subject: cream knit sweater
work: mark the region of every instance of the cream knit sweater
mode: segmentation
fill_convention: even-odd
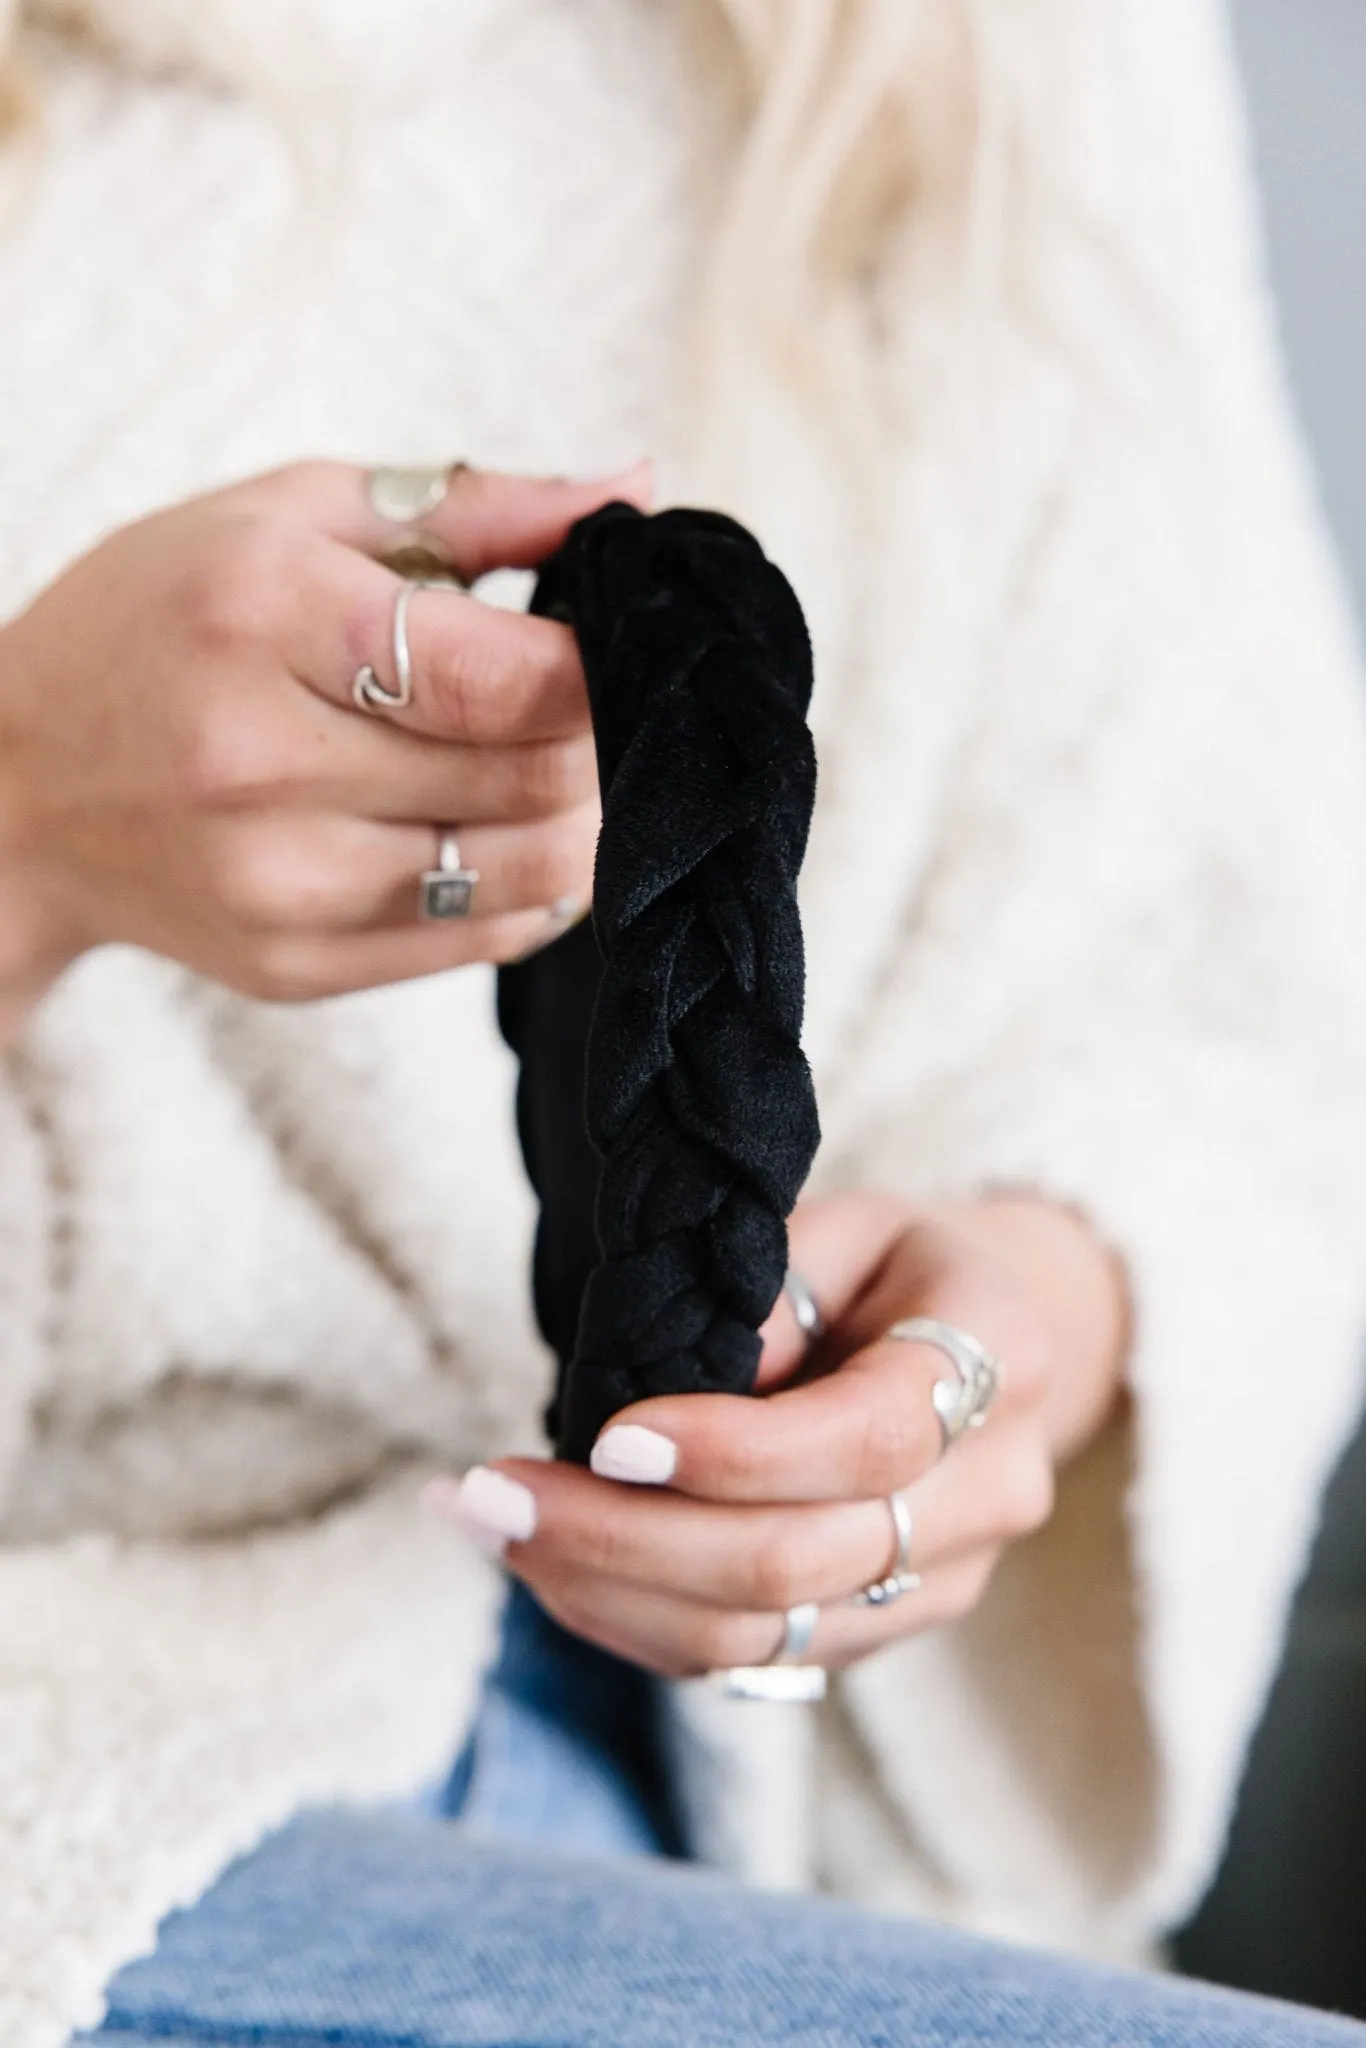
[[[1029,205],[1006,303],[975,321],[957,300],[954,213],[930,183],[903,250],[917,291],[896,351],[907,419],[875,560],[842,546],[816,457],[779,404],[759,404],[737,501],[793,575],[817,625],[822,789],[806,884],[813,1054],[827,1135],[818,1179],[932,1193],[1022,1182],[1083,1205],[1127,1257],[1136,1305],[1133,1416],[1067,1475],[1050,1529],[1012,1555],[971,1623],[897,1648],[845,1677],[817,1719],[681,1695],[696,1806],[717,1853],[753,1872],[1113,1954],[1138,1954],[1209,1871],[1329,1464],[1354,1412],[1366,1264],[1366,764],[1355,660],[1273,366],[1222,32],[1211,0],[992,0],[979,21],[1024,7],[1052,98],[1047,135],[1021,138],[1006,207]],[[547,1372],[525,1314],[528,1218],[488,977],[479,971],[296,1012],[237,1000],[159,960],[114,951],[82,961],[47,1001],[0,1082],[0,2029],[6,2048],[57,2048],[164,1914],[303,1801],[398,1796],[440,1770],[458,1743],[491,1642],[494,1575],[415,1506],[416,1473],[532,1441]],[[0,236],[0,617],[111,524],[212,481],[303,453],[584,470],[671,448],[680,489],[676,341],[696,259],[695,158],[714,143],[672,4],[624,0],[85,0],[86,45],[29,24],[49,125]]]

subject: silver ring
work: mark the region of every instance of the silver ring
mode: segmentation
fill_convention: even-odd
[[[430,580],[403,581],[395,598],[392,629],[392,653],[396,687],[391,691],[381,683],[372,665],[364,663],[353,678],[352,697],[358,708],[367,712],[409,708],[413,695],[412,663],[407,628],[408,610],[414,595],[420,589],[436,587]]]
[[[806,1602],[791,1606],[784,1614],[783,1636],[778,1648],[768,1661],[770,1666],[784,1664],[795,1664],[800,1662],[813,1637],[819,1618],[820,1609],[816,1603]]]
[[[955,1368],[958,1380],[941,1379],[933,1385],[932,1400],[947,1449],[966,1429],[982,1427],[1002,1382],[1002,1365],[970,1334],[950,1324],[928,1317],[914,1317],[895,1324],[886,1334],[894,1340],[927,1344],[941,1351]]]
[[[770,1665],[734,1667],[709,1674],[709,1683],[726,1698],[784,1704],[815,1704],[826,1697],[829,1676],[822,1666],[811,1665]]]
[[[443,502],[457,475],[469,466],[460,460],[443,468],[383,466],[367,471],[364,481],[365,496],[373,512],[396,530],[379,558],[389,567],[410,580],[463,590],[469,587],[456,570],[447,545],[419,523]]]
[[[364,483],[367,500],[377,516],[395,525],[414,525],[442,503],[456,474],[467,466],[463,461],[439,467],[380,465],[366,472]]]
[[[813,1637],[820,1613],[817,1603],[800,1603],[786,1610],[783,1619],[783,1634],[777,1650],[764,1665],[739,1666],[711,1674],[712,1680],[726,1697],[787,1703],[813,1703],[825,1697],[828,1676],[823,1667],[800,1662]]]
[[[420,915],[426,921],[444,921],[464,918],[472,914],[475,886],[481,877],[479,871],[462,866],[457,836],[452,828],[443,827],[438,830],[437,864],[420,876]]]
[[[825,1321],[814,1293],[804,1276],[794,1267],[788,1266],[781,1290],[790,1306],[807,1350],[825,1333]]]
[[[920,1585],[920,1576],[908,1568],[913,1530],[912,1514],[903,1495],[893,1492],[885,1498],[892,1519],[895,1545],[895,1556],[887,1573],[852,1596],[851,1605],[874,1608],[888,1605]]]

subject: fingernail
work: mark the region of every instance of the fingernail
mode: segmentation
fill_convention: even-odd
[[[678,1455],[676,1443],[662,1434],[640,1424],[611,1425],[596,1441],[590,1456],[590,1467],[596,1475],[634,1484],[664,1484],[671,1479],[677,1467]]]
[[[537,1502],[530,1489],[492,1469],[480,1466],[471,1469],[457,1485],[449,1481],[433,1481],[423,1496],[434,1509],[456,1522],[481,1548],[500,1547],[508,1541],[526,1541],[534,1534],[537,1521]]]
[[[496,1560],[502,1560],[506,1549],[506,1539],[495,1535],[482,1526],[471,1521],[461,1506],[459,1482],[453,1478],[444,1476],[426,1483],[419,1495],[423,1506],[455,1527],[486,1556]]]

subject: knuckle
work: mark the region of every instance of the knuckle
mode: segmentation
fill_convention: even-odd
[[[184,572],[181,585],[182,612],[193,639],[202,646],[222,651],[269,643],[278,637],[285,595],[290,583],[289,566],[296,552],[296,533],[287,523],[260,511],[238,511],[225,515],[214,526],[211,545]]]
[[[527,628],[520,651],[528,702],[539,704],[556,695],[565,681],[567,665],[578,661],[576,642],[568,627],[537,618],[524,620]]]
[[[764,1654],[756,1642],[755,1617],[717,1612],[708,1612],[701,1615],[690,1625],[688,1645],[696,1670],[713,1670],[752,1662],[756,1656]]]
[[[589,797],[596,783],[591,743],[583,739],[527,742],[519,768],[519,795],[529,815],[548,816],[575,808]]]
[[[925,1424],[910,1412],[908,1404],[898,1400],[867,1402],[853,1456],[854,1490],[861,1496],[872,1498],[896,1490],[917,1476],[925,1460]]]
[[[227,699],[203,704],[181,748],[179,777],[182,789],[193,805],[210,807],[250,807],[282,789],[287,781],[268,722],[254,712],[248,698]]]
[[[348,675],[364,664],[378,666],[387,683],[392,681],[390,639],[394,603],[386,585],[371,586],[368,579],[362,588],[348,591],[340,606],[340,631]]]
[[[249,834],[231,861],[223,864],[220,880],[220,897],[232,915],[245,927],[263,932],[292,932],[329,927],[337,921],[340,909],[336,876],[308,859],[301,850],[269,834]]]
[[[592,861],[584,845],[581,832],[572,824],[557,822],[555,826],[529,834],[522,856],[519,880],[525,902],[537,906],[551,904],[573,887],[582,887]]]
[[[496,728],[497,678],[494,666],[472,635],[463,635],[442,645],[433,653],[428,681],[432,714],[445,736],[479,744],[492,740]]]
[[[698,1469],[709,1474],[722,1492],[742,1499],[762,1495],[766,1468],[766,1457],[761,1443],[745,1429],[726,1426],[724,1418],[717,1416],[698,1425],[691,1445],[692,1461]]]
[[[460,529],[459,559],[462,575],[471,583],[499,565],[492,534],[488,531],[490,520],[497,511],[501,480],[492,473],[467,464],[460,464],[451,476],[442,515],[449,521],[457,521]]]
[[[612,1513],[600,1513],[584,1516],[574,1530],[577,1568],[581,1571],[610,1578],[627,1575],[623,1568],[631,1563],[632,1547],[629,1537]]]
[[[807,1596],[806,1589],[812,1584],[805,1560],[790,1528],[778,1527],[761,1537],[752,1560],[749,1575],[748,1597],[756,1609],[762,1611],[783,1611]]]
[[[221,906],[235,923],[249,932],[268,932],[282,923],[275,911],[273,861],[273,851],[261,837],[253,833],[240,836],[217,849],[211,858],[210,871],[211,886]]]
[[[268,939],[256,949],[248,972],[249,986],[246,992],[263,1001],[289,1005],[307,1003],[338,992],[338,982],[314,949],[293,937]]]

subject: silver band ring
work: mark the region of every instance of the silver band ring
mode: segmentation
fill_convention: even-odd
[[[894,1559],[887,1573],[852,1596],[851,1605],[862,1607],[877,1608],[888,1605],[921,1584],[920,1575],[910,1570],[909,1563],[913,1526],[911,1511],[903,1495],[893,1492],[885,1498],[893,1524],[895,1548]]]
[[[795,1664],[800,1662],[814,1635],[820,1611],[816,1603],[804,1602],[787,1609],[784,1615],[783,1635],[777,1650],[768,1661],[770,1666],[782,1664]]]
[[[412,662],[407,630],[408,610],[414,595],[420,589],[440,587],[425,579],[402,582],[395,599],[391,637],[395,687],[392,691],[381,683],[373,666],[367,663],[357,670],[352,683],[352,697],[358,708],[368,712],[406,709],[411,705],[413,694]]]
[[[804,1342],[804,1350],[809,1350],[825,1332],[825,1322],[815,1295],[805,1277],[794,1267],[789,1266],[784,1277],[782,1292],[790,1306]]]
[[[712,1674],[712,1679],[726,1697],[784,1703],[814,1703],[825,1697],[828,1676],[823,1667],[801,1661],[813,1638],[820,1612],[817,1603],[801,1603],[785,1610],[782,1636],[777,1650],[764,1665],[738,1666]]]
[[[971,1335],[953,1325],[928,1317],[914,1317],[895,1324],[886,1334],[897,1341],[918,1342],[937,1348],[948,1358],[958,1376],[957,1381],[943,1378],[933,1384],[932,1401],[942,1432],[945,1450],[966,1430],[983,1426],[1002,1381],[1002,1365]]]
[[[427,921],[445,921],[465,918],[472,914],[475,887],[481,877],[479,871],[462,866],[457,836],[452,828],[442,826],[438,833],[437,861],[435,867],[424,872],[420,878],[420,916]]]

